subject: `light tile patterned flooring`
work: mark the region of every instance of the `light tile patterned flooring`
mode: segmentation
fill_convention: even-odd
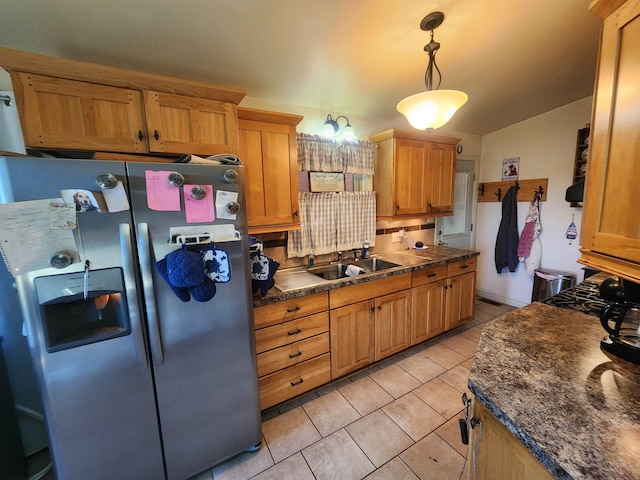
[[[467,449],[461,442],[458,418],[464,418],[462,392],[468,392],[467,380],[484,323],[514,309],[506,304],[498,306],[476,300],[475,318],[467,324],[397,355],[392,358],[325,388],[263,413],[263,446],[258,452],[241,454],[197,476],[191,480],[351,480],[362,479],[375,480],[458,479]]]

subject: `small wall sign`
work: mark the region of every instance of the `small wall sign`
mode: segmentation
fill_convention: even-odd
[[[502,181],[514,180],[518,180],[519,170],[519,165],[520,157],[509,158],[503,159],[502,176]]]
[[[345,190],[344,173],[310,172],[310,186],[311,192],[341,192]]]

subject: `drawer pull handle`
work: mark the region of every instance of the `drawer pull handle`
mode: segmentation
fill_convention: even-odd
[[[300,331],[302,330],[298,329],[297,330],[290,332],[288,332],[288,335],[291,336],[296,335],[302,332]]]
[[[299,306],[295,306],[295,307],[288,309],[287,310],[288,313],[292,313],[297,311],[300,310],[301,307]]]
[[[460,269],[464,269],[469,268],[469,265],[462,265],[461,264]]]
[[[434,273],[433,273],[426,274],[428,275],[426,276],[430,278],[435,276],[438,274]]]
[[[301,377],[298,381],[294,382],[290,382],[292,387],[296,386],[303,383],[303,379]]]
[[[302,352],[298,351],[297,353],[293,354],[289,354],[289,358],[292,359],[298,357],[302,355]]]

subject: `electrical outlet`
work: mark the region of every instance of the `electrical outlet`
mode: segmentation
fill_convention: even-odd
[[[392,243],[399,243],[401,240],[399,232],[394,232],[392,233],[392,237],[391,239]]]

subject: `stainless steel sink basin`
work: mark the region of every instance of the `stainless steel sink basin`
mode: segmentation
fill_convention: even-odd
[[[346,273],[347,267],[350,265],[356,266],[362,269],[361,274],[375,272],[399,266],[398,264],[377,258],[371,258],[352,262],[348,265],[340,263],[310,268],[307,271],[312,274],[320,277],[326,280],[334,280],[349,277]]]
[[[389,261],[383,260],[379,258],[369,258],[350,263],[361,268],[367,272],[374,272],[388,269],[400,266],[400,265]]]
[[[346,272],[347,265],[339,263],[340,264],[332,264],[324,266],[309,268],[308,272],[314,275],[318,276],[327,280],[333,280],[347,277]]]

